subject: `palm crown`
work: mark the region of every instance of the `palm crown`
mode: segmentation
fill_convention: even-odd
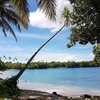
[[[21,25],[26,29],[28,26],[28,21],[29,23],[28,17],[28,13],[29,11],[27,5],[28,7],[27,2],[25,2],[27,0],[21,0],[24,1],[25,7],[24,10],[20,11],[22,10],[18,10],[22,8],[21,3],[18,3],[18,0],[17,1],[17,2],[16,4],[16,0],[0,0],[0,27],[1,27],[3,32],[5,36],[7,36],[6,31],[10,31],[10,32],[15,38],[17,42],[17,40],[16,36],[11,26],[11,24],[12,24],[17,27],[18,30],[21,31],[20,27]],[[23,16],[24,15],[26,16]]]
[[[10,32],[15,38],[17,42],[17,39],[14,31],[11,26],[12,23],[20,32],[21,30],[20,26],[21,27],[22,26],[26,29],[28,28],[29,18],[29,11],[28,4],[28,0],[0,0],[0,27],[1,27],[3,32],[5,36],[7,36],[6,31],[10,31]],[[37,0],[38,6],[40,9],[41,10],[44,12],[47,17],[51,20],[51,19],[53,20],[57,19],[55,17],[56,13],[55,9],[56,5],[56,1],[55,3],[56,0]]]

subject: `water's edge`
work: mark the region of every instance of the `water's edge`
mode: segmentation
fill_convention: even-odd
[[[57,85],[46,84],[32,83],[31,82],[19,81],[18,86],[20,89],[27,90],[34,90],[47,92],[52,93],[52,92],[56,92],[62,95],[67,96],[79,96],[83,94],[96,95],[100,96],[100,90],[98,89],[93,89],[80,87],[72,86]]]
[[[55,91],[60,94],[65,95],[78,95],[87,94],[100,95],[100,76],[100,68],[76,68],[74,69],[62,68],[50,69],[32,70],[26,70],[19,80],[19,81],[18,85],[20,89],[35,90],[43,91],[51,93]],[[18,70],[16,70],[12,69],[14,70],[0,71],[0,78],[1,78],[5,79],[15,75],[20,71]]]

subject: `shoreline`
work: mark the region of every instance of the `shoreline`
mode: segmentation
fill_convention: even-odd
[[[100,96],[100,89],[93,89],[81,87],[74,86],[70,86],[58,85],[44,84],[34,83],[22,81],[19,81],[18,86],[21,90],[31,90],[42,91],[50,93],[54,92],[58,92],[57,93],[62,95],[65,96],[79,96],[85,94],[93,95],[97,95]]]
[[[27,90],[34,90],[48,92],[49,93],[56,92],[62,95],[67,96],[78,96],[83,94],[96,95],[100,96],[100,89],[94,89],[82,87],[74,86],[68,86],[62,85],[58,85],[54,84],[56,85],[48,84],[36,83],[23,80],[24,81],[19,80],[18,86],[20,89]],[[6,79],[7,75],[6,77],[6,72],[4,71],[0,71],[0,73],[4,73],[0,75],[0,78]]]
[[[100,100],[100,96],[94,95],[85,94],[77,96],[64,96],[60,94],[59,94],[56,92],[49,93],[47,92],[42,91],[30,90],[21,90],[21,96],[19,96],[17,100]]]
[[[19,81],[19,84],[18,85],[21,90],[21,94],[20,98],[19,96],[20,100],[100,100],[100,90],[88,89],[79,87],[71,86],[64,86],[60,85],[58,86],[47,84],[32,83]]]
[[[18,85],[19,89],[21,90],[21,94],[20,98],[23,98],[21,99],[17,99],[20,100],[28,100],[24,98],[38,98],[36,99],[32,99],[35,100],[84,100],[86,99],[81,99],[81,96],[84,96],[85,93],[87,97],[87,95],[90,97],[95,98],[93,97],[99,98],[99,99],[88,99],[91,100],[100,100],[100,94],[100,89],[95,89],[83,87],[66,85],[60,85],[52,84],[48,84],[40,83],[30,82],[26,80],[19,80]],[[4,73],[2,74],[0,74],[0,78],[6,79],[7,77],[7,75],[9,79],[9,75],[6,74],[6,71],[0,71],[0,73]],[[45,93],[45,97],[44,95]],[[39,99],[40,98],[42,99]],[[48,99],[45,99],[46,98]],[[74,99],[71,99],[72,98]]]

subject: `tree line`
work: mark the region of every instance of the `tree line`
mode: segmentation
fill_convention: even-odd
[[[29,64],[28,69],[40,69],[55,68],[62,68],[60,67],[69,68],[79,68],[94,67],[98,67],[100,66],[94,63],[96,62],[92,61],[85,61],[77,62],[73,61],[69,61],[67,62],[34,62],[30,63],[30,66]],[[17,63],[8,62],[4,62],[0,61],[0,70],[11,69],[22,69],[25,64],[26,63],[21,63],[17,62]]]

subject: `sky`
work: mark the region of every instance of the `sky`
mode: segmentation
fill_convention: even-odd
[[[29,17],[30,21],[28,30],[24,30],[22,27],[22,32],[18,32],[14,26],[13,28],[16,34],[18,41],[19,42],[16,42],[13,36],[8,32],[7,33],[8,37],[4,37],[2,30],[0,28],[0,34],[1,32],[0,39],[0,57],[1,57],[3,61],[9,61],[9,57],[13,58],[10,61],[16,57],[18,62],[27,62],[27,61],[42,44],[46,41],[56,32],[63,26],[63,22],[61,18],[61,13],[63,9],[64,6],[67,6],[71,12],[73,8],[72,7],[70,3],[66,0],[58,0],[57,5],[56,14],[57,12],[57,18],[56,22],[51,21],[46,18],[42,11],[40,11],[37,7],[37,6],[36,2],[32,0],[28,0],[29,2],[29,8],[30,12]],[[93,56],[94,57],[92,53],[93,49],[92,48],[93,46],[89,44],[84,46],[78,44],[70,48],[67,48],[68,38],[70,35],[71,34],[70,27],[65,27],[59,34],[42,49],[37,55],[34,59],[33,61],[48,61],[46,62],[57,61],[63,62],[70,61],[86,61],[93,60]],[[3,57],[4,55],[6,58],[6,59]],[[15,60],[14,62],[16,62]]]

